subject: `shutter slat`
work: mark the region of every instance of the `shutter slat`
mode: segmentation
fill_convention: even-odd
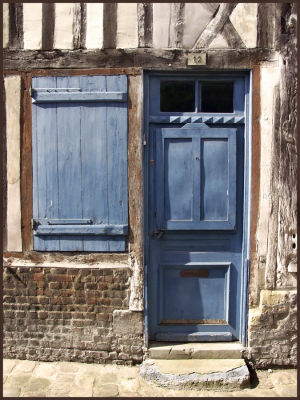
[[[82,219],[82,187],[81,164],[81,107],[77,104],[67,103],[62,105],[56,104],[57,120],[58,150],[57,158],[58,162],[58,183],[59,211],[57,217],[64,219],[72,218],[76,217]],[[69,251],[76,251],[83,248],[82,237],[76,236],[73,240],[60,238],[60,250]],[[73,77],[57,77],[57,88],[74,87],[80,86],[80,79],[77,75]]]
[[[57,217],[59,212],[58,205],[58,198],[57,183],[58,179],[57,162],[57,130],[56,105],[50,104],[46,107],[42,106],[37,109],[36,119],[34,122],[36,125],[36,149],[37,165],[32,167],[37,170],[37,183],[38,190],[34,194],[34,200],[37,204],[38,214],[39,218],[52,217]],[[41,246],[40,250],[49,251],[59,249],[59,241],[54,239],[50,241],[37,243],[40,240],[36,237],[34,245],[38,247]],[[34,79],[32,84],[42,86],[48,85],[51,89],[56,87],[56,77],[42,77]]]
[[[82,161],[82,177],[83,191],[82,193],[83,217],[88,218],[94,214],[94,224],[109,224],[108,215],[108,190],[107,177],[108,173],[107,168],[107,137],[106,132],[107,108],[105,103],[100,105],[91,103],[86,107],[82,107],[82,124],[85,128],[82,132],[82,149],[81,153]],[[106,90],[106,76],[100,76],[98,77],[88,77],[88,79],[81,79],[81,85],[84,91],[100,88]],[[95,246],[100,244],[90,240],[85,240],[84,245],[84,251],[94,251]],[[102,247],[101,251],[109,251],[109,241],[104,241],[100,243]],[[97,182],[96,186],[93,182]]]
[[[107,154],[108,160],[108,189],[109,221],[111,224],[115,224],[121,221],[123,222],[127,221],[127,212],[128,207],[127,200],[127,186],[123,184],[128,181],[127,164],[127,151],[123,151],[127,148],[127,108],[125,104],[120,104],[115,107],[111,107],[107,109],[107,132],[108,150]],[[127,81],[125,76],[112,77],[108,75],[107,80],[107,90],[124,90],[127,86]]]

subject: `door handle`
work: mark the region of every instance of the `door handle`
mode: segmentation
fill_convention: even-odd
[[[164,235],[164,231],[162,230],[158,230],[152,233],[152,239],[155,235],[157,238],[158,239],[159,239]]]

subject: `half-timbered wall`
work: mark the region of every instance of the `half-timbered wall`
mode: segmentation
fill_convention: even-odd
[[[148,48],[164,49],[173,48],[195,49],[200,48],[255,48],[257,44],[257,3],[132,3],[55,3],[51,4],[43,3],[4,3],[4,47],[10,47],[22,49],[94,49],[117,48],[123,49]]]
[[[40,346],[48,349],[43,359],[68,359],[100,360],[104,362],[129,362],[141,360],[143,299],[142,228],[142,69],[156,69],[161,71],[252,70],[252,155],[251,178],[251,228],[248,336],[246,356],[257,366],[296,365],[296,252],[297,248],[296,209],[296,3],[3,3],[3,21],[5,120],[6,193],[4,206],[5,220],[4,259],[7,266],[4,277],[5,299],[5,353],[13,357],[43,357],[35,349]],[[128,165],[129,241],[128,252],[89,255],[37,252],[32,251],[31,214],[32,193],[31,124],[29,113],[31,79],[35,76],[112,75],[124,74],[128,76]],[[23,331],[35,322],[52,320],[58,319],[56,330],[74,350],[68,352],[56,351],[60,344],[55,342],[53,324],[36,323],[41,328],[36,337],[28,331],[23,338]],[[59,303],[53,304],[54,295],[65,299],[62,290],[81,291],[79,303],[61,299],[60,314],[55,316]],[[88,344],[78,344],[71,328],[63,332],[63,319],[70,321],[66,324],[83,330]],[[139,327],[136,335],[127,328],[129,320]],[[105,294],[93,306],[93,295],[102,290]],[[121,281],[118,289],[110,285],[115,277]],[[118,328],[124,331],[124,341],[114,332]],[[101,335],[109,336],[108,342],[101,341]],[[97,276],[95,270],[110,271]],[[23,351],[26,346],[31,347],[28,355]],[[38,310],[36,315],[31,314],[32,306]],[[193,63],[194,54],[202,56]],[[95,326],[94,318],[101,318]],[[70,273],[70,267],[79,269]],[[33,278],[35,285],[28,284]]]

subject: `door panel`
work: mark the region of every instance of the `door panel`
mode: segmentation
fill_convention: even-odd
[[[156,195],[158,222],[157,229],[161,230],[168,229],[173,230],[234,229],[236,216],[236,128],[210,128],[204,124],[194,124],[195,127],[177,129],[171,128],[157,129],[155,135],[157,141],[156,179],[157,185]]]
[[[201,263],[201,265],[196,264],[192,264],[188,266],[168,265],[161,265],[161,304],[160,323],[167,324],[228,324],[228,296],[229,272],[230,264],[221,264]]]
[[[193,180],[194,173],[193,168],[193,160],[191,156],[193,148],[191,139],[178,139],[166,138],[164,145],[164,182],[164,202],[165,218],[172,221],[181,220],[192,220]]]
[[[201,148],[202,152],[201,157],[200,199],[201,209],[200,218],[201,220],[212,221],[226,221],[228,216],[228,164],[228,141],[225,139],[218,139],[214,140],[210,139],[205,139],[201,141]]]

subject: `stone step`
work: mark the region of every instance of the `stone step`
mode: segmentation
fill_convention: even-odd
[[[243,359],[196,359],[166,360],[148,359],[143,362],[140,367],[140,374],[143,380],[158,386],[175,389],[185,389],[227,391],[244,388],[250,386],[250,373]]]
[[[239,342],[221,342],[183,343],[157,342],[151,342],[149,348],[149,358],[154,359],[172,360],[181,359],[241,359],[242,355],[243,345]]]

